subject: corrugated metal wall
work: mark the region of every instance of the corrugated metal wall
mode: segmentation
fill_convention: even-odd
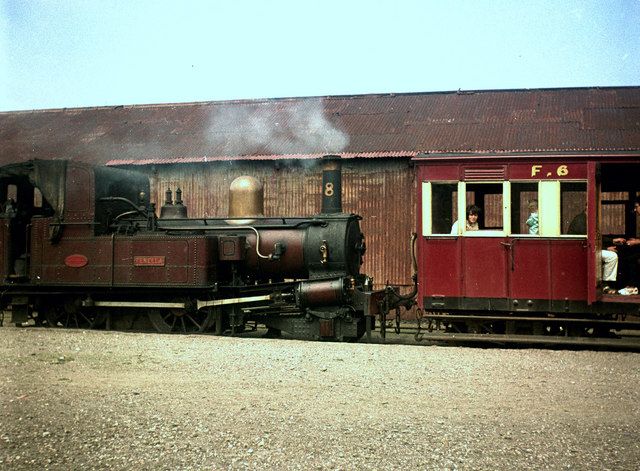
[[[343,160],[343,211],[359,214],[363,217],[362,229],[366,237],[367,251],[362,271],[374,277],[375,287],[381,287],[387,280],[393,284],[410,284],[411,269],[410,250],[410,235],[415,229],[416,212],[414,172],[409,159],[391,159]],[[152,199],[159,209],[164,201],[166,189],[180,187],[191,217],[218,217],[228,215],[228,191],[231,181],[241,175],[251,175],[263,182],[265,190],[265,212],[267,216],[310,216],[318,213],[321,205],[321,169],[316,162],[302,161],[267,161],[249,162],[161,165],[149,168],[152,184]]]

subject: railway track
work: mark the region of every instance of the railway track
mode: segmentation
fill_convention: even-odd
[[[372,338],[372,342],[462,346],[517,348],[566,348],[602,350],[640,351],[640,323],[638,318],[624,321],[596,321],[595,325],[601,329],[602,335],[595,335],[592,329],[575,330],[565,329],[563,335],[553,335],[501,333],[452,332],[444,328],[444,324],[427,324],[419,322],[404,321],[400,323],[387,321],[386,326]],[[572,326],[587,324],[581,320],[572,319]],[[582,335],[568,335],[570,332],[580,332]],[[464,317],[473,318],[473,316],[456,316],[459,318]],[[594,325],[592,320],[589,325]]]
[[[607,350],[640,352],[640,330],[625,329],[611,332],[610,336],[606,337],[585,336],[580,337],[553,335],[532,335],[446,332],[445,330],[426,330],[417,323],[403,321],[399,327],[388,321],[383,331],[375,330],[369,339],[365,335],[358,343],[392,344],[397,345],[424,345],[463,346],[485,348],[497,347],[502,348],[553,348],[595,350]],[[259,325],[252,327],[245,332],[237,334],[238,337],[269,337],[269,333],[266,328]],[[11,312],[6,312],[0,318],[0,325],[11,325]],[[150,329],[133,328],[124,330],[144,332]],[[22,326],[25,328],[35,327],[34,323],[30,321]],[[294,340],[295,338],[283,333],[281,338]],[[58,328],[66,328],[73,329],[73,326],[59,326]],[[199,333],[195,335],[210,335]]]
[[[404,336],[413,335],[415,342],[444,345],[495,346],[514,348],[522,347],[600,349],[634,351],[640,351],[640,317],[632,315],[616,318],[586,318],[563,316],[533,316],[456,314],[424,313],[418,312],[416,322],[401,322],[397,316],[393,319],[388,318],[380,330],[383,338],[387,337],[386,332],[398,333],[402,332]]]
[[[413,338],[416,343],[458,345],[481,346],[501,346],[507,348],[527,347],[554,348],[564,347],[569,348],[635,351],[640,352],[640,334],[632,331],[624,331],[615,333],[610,337],[569,337],[545,335],[519,335],[497,334],[449,333],[443,331],[433,332],[420,332],[416,329]]]

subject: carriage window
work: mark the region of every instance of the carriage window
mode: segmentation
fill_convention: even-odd
[[[466,185],[466,206],[476,205],[481,210],[478,218],[480,229],[493,230],[501,230],[503,227],[503,187],[502,183],[476,183]]]
[[[586,219],[587,187],[586,182],[560,182],[560,188],[561,210],[561,234],[578,235],[586,235]]]
[[[538,189],[538,183],[514,183],[511,184],[511,232],[514,234],[524,234],[539,235],[539,219],[538,208],[539,204]]]
[[[457,183],[434,183],[431,187],[431,208],[432,234],[449,234],[453,223],[457,218]]]

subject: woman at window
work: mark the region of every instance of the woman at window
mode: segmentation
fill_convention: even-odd
[[[474,205],[467,206],[466,215],[466,220],[465,231],[475,231],[479,230],[478,219],[480,208]],[[451,235],[457,235],[459,231],[459,222],[457,219],[452,226],[451,231]]]

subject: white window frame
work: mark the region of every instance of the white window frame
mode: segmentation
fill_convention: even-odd
[[[458,185],[458,182],[454,181],[421,181],[422,201],[421,200],[422,209],[421,207],[422,223],[422,236],[446,236],[453,237],[456,235],[450,233],[450,229],[445,233],[433,233],[432,209],[433,197],[432,185]]]
[[[588,227],[587,228],[587,234],[561,234],[562,225],[561,216],[562,191],[561,187],[561,183],[585,183],[585,189],[588,193],[588,180],[584,179],[579,179],[575,180],[559,180],[558,191],[558,237],[567,238],[574,238],[588,239]],[[601,266],[599,260],[597,260],[596,266]],[[601,255],[597,252],[597,258]],[[587,206],[588,204],[588,198],[587,200]],[[598,204],[602,204],[599,201]],[[588,220],[586,225],[588,226]]]
[[[509,203],[510,189],[508,181],[481,181],[477,182],[472,182],[458,182],[458,214],[465,218],[467,205],[466,196],[466,191],[467,183],[475,185],[480,184],[502,184],[502,190],[503,202],[502,206],[503,226],[502,230],[490,230],[466,231],[466,224],[458,224],[459,235],[463,235],[466,237],[505,237],[510,229],[510,219],[507,212]]]
[[[526,180],[509,182],[509,185],[517,183],[537,183],[538,189],[539,234],[513,234],[509,230],[509,235],[513,237],[523,238],[532,237],[575,238],[577,237],[586,238],[587,235],[562,234],[561,209],[561,184],[567,182],[586,183],[586,180]],[[509,215],[511,212],[511,198],[509,198]]]
[[[467,204],[466,197],[467,183],[475,184],[502,184],[503,208],[503,230],[495,230],[466,231],[466,226],[458,223],[458,234],[433,234],[432,214],[431,210],[432,200],[432,184],[452,184],[456,182],[423,181],[421,185],[422,193],[422,236],[455,237],[461,236],[470,237],[505,237],[532,238],[547,237],[586,238],[586,235],[561,234],[561,183],[568,180],[523,180],[512,183],[537,183],[538,187],[539,234],[512,234],[511,221],[511,181],[503,181],[457,182],[458,201],[457,199],[458,220],[465,217]],[[575,182],[585,182],[585,180],[575,180]]]
[[[422,181],[422,236],[432,236],[432,216],[431,209],[432,197],[432,193],[431,188],[432,182],[428,182]]]
[[[538,182],[539,221],[539,233],[540,237],[559,237],[561,232],[560,203],[560,180],[554,180],[548,181],[544,180]]]
[[[508,203],[509,225],[509,229],[508,233],[509,237],[526,238],[539,238],[543,235],[540,229],[541,202],[540,199],[540,180],[514,180],[509,182],[509,199]],[[539,218],[539,229],[538,234],[520,233],[512,233],[511,220],[511,213],[513,205],[511,199],[511,184],[535,184],[537,187],[538,210]]]

